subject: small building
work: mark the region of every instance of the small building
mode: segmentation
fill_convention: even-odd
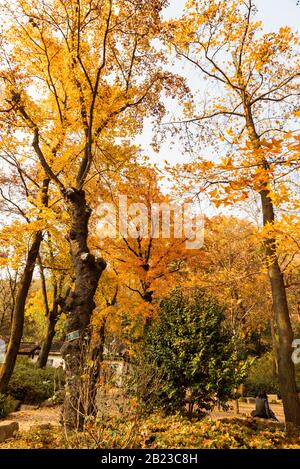
[[[115,350],[113,352],[105,347],[104,351],[102,367],[102,375],[104,382],[112,383],[118,387],[122,386],[124,377],[128,370],[128,358],[125,349]],[[63,344],[62,340],[53,342],[48,356],[47,365],[56,368],[62,367],[65,370],[65,362],[62,356],[61,351]],[[41,348],[40,345],[33,342],[25,342],[21,342],[18,356],[27,356],[33,363],[37,362]]]
[[[64,342],[53,342],[49,353],[48,358],[47,365],[57,368],[61,367],[65,368],[65,363],[61,353],[61,349]],[[20,356],[26,356],[30,359],[35,363],[37,362],[41,347],[37,344],[32,342],[21,342],[20,348],[18,354]]]
[[[36,357],[38,357],[40,349],[40,347],[38,344],[31,342],[21,342],[20,347],[18,352],[18,356],[26,356],[34,361]]]

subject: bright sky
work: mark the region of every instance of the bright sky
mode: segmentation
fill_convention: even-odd
[[[288,25],[296,29],[300,28],[300,6],[297,7],[297,0],[256,0],[255,3],[259,11],[259,17],[263,20],[266,29],[273,30],[283,25]],[[185,3],[185,0],[171,0],[167,13],[168,18],[178,15],[182,9]]]
[[[255,3],[259,11],[258,12],[257,18],[262,20],[265,28],[266,32],[275,31],[282,26],[289,26],[296,30],[300,30],[300,6],[297,6],[297,0],[256,0]],[[145,153],[150,157],[152,161],[158,164],[163,164],[165,159],[173,163],[182,162],[185,158],[182,154],[180,144],[168,141],[162,146],[159,153],[154,152],[151,147],[152,134],[151,123],[147,121],[142,135],[137,138],[137,143],[141,145]],[[185,4],[185,0],[170,0],[170,4],[164,17],[169,18],[179,16]],[[183,71],[179,68],[177,72],[180,74]]]

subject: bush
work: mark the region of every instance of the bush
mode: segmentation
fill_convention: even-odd
[[[160,308],[160,315],[158,320],[154,322],[149,331],[145,341],[144,350],[145,363],[152,363],[164,374],[157,401],[161,403],[161,408],[168,412],[183,411],[189,407],[190,413],[196,405],[198,411],[211,409],[218,400],[223,407],[233,396],[234,390],[244,377],[245,366],[240,364],[236,353],[232,334],[224,328],[224,310],[215,300],[206,297],[201,290],[197,290],[192,296],[185,296],[180,289],[176,289],[169,298],[162,301]]]
[[[0,394],[0,419],[5,418],[11,411],[13,407],[13,399],[9,396],[2,394]]]
[[[251,396],[255,397],[259,392],[265,390],[269,394],[279,394],[279,385],[278,380],[274,372],[273,363],[273,356],[271,352],[268,352],[254,362],[249,371],[246,380],[245,379],[244,394],[247,396]]]
[[[14,398],[28,404],[38,404],[47,399],[53,396],[54,392],[57,391],[57,387],[56,382],[59,382],[58,375],[59,374],[60,381],[63,385],[63,371],[55,368],[49,367],[45,369],[39,369],[27,359],[22,358],[18,360],[9,384],[8,393]]]
[[[160,394],[165,379],[163,371],[154,366],[153,367],[153,362],[149,362],[143,353],[138,353],[131,361],[131,365],[128,370],[124,380],[125,393],[127,397],[134,397],[137,404],[136,409],[136,413],[144,416],[152,413],[156,409],[161,407]]]
[[[272,352],[268,352],[264,354],[264,355],[257,359],[255,361],[249,370],[248,375],[245,381],[244,392],[245,396],[251,396],[255,397],[259,391],[265,390],[269,394],[277,394],[280,398],[280,394],[278,378],[274,371],[273,354]],[[295,365],[296,382],[298,391],[300,394],[300,364]]]

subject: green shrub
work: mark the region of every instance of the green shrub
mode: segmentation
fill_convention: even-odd
[[[198,410],[208,410],[214,406],[217,401],[223,406],[234,396],[234,388],[238,387],[245,375],[245,365],[240,363],[236,352],[232,334],[224,326],[224,310],[215,300],[206,297],[201,290],[197,290],[190,296],[186,295],[179,289],[175,289],[170,296],[161,302],[159,319],[153,323],[148,331],[143,349],[144,363],[152,363],[162,374],[161,384],[155,392],[158,393],[157,398],[161,408],[168,412],[181,411],[189,407],[190,414],[196,406]]]
[[[245,381],[244,391],[244,395],[249,396],[256,396],[259,391],[265,390],[269,394],[276,394],[280,397],[279,385],[278,378],[274,372],[273,352],[268,352],[256,360],[250,368],[247,377]],[[295,366],[296,380],[297,388],[300,393],[300,366],[299,364]]]
[[[13,400],[10,396],[2,394],[0,394],[0,419],[4,418],[9,414],[12,409],[13,405]]]
[[[55,368],[49,367],[45,369],[39,369],[27,359],[22,358],[17,361],[16,366],[9,384],[8,393],[14,398],[28,404],[38,404],[47,399],[53,396],[54,392],[57,391],[57,382],[61,382],[63,385],[63,371]]]
[[[269,394],[279,394],[279,386],[278,379],[274,373],[273,360],[273,356],[271,352],[268,352],[254,362],[250,369],[247,377],[245,381],[244,394],[247,396],[251,396],[255,397],[259,391],[265,390]]]

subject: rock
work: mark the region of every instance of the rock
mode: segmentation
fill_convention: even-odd
[[[18,431],[19,430],[19,426],[18,422],[14,421],[2,421],[4,422],[0,422],[0,442],[2,442],[9,438],[13,437],[14,433]]]
[[[250,399],[248,396],[247,401],[247,403],[252,404],[256,403],[255,402],[255,398],[250,397]]]
[[[36,429],[44,431],[49,431],[53,430],[54,426],[50,423],[46,423],[44,424],[40,424],[35,427]]]
[[[40,404],[40,407],[54,407],[56,405],[53,399],[49,398],[51,399],[48,399],[44,401]]]
[[[21,411],[34,410],[36,410],[40,407],[37,405],[32,405],[22,404],[20,408]]]
[[[10,413],[11,412],[18,412],[16,411],[20,410],[22,403],[20,400],[15,400],[14,398],[11,409]]]

